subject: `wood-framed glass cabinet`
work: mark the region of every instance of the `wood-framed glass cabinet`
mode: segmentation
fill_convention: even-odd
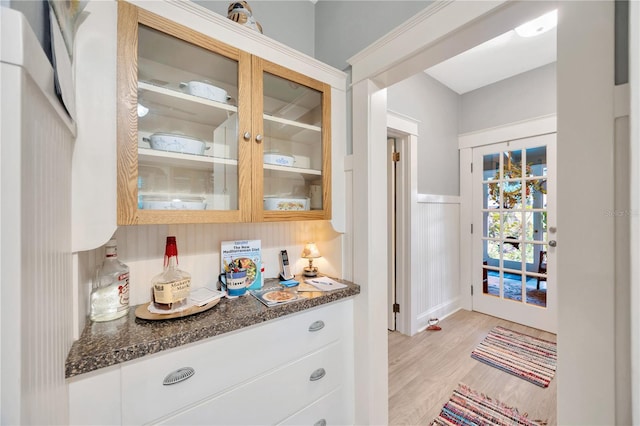
[[[117,120],[117,219],[119,225],[143,224],[248,222],[331,219],[331,86],[211,38],[198,32],[120,0],[118,5]]]

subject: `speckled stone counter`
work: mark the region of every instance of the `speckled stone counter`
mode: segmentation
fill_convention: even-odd
[[[133,305],[128,316],[108,322],[94,323],[88,320],[81,336],[73,345],[66,360],[65,373],[67,378],[142,357],[148,355],[240,329],[356,295],[360,292],[360,286],[343,280],[336,280],[347,284],[347,288],[326,292],[300,292],[301,300],[272,307],[267,307],[250,294],[236,299],[221,299],[219,303],[209,310],[188,317],[157,321],[140,319],[135,316]],[[266,287],[277,285],[277,279],[269,279],[264,282]]]

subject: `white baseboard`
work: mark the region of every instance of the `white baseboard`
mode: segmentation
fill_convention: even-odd
[[[461,309],[462,309],[459,296],[451,300],[434,307],[422,313],[417,316],[417,328],[416,333],[420,332],[425,330],[428,325],[428,320],[431,318],[437,318],[441,320],[456,312]]]

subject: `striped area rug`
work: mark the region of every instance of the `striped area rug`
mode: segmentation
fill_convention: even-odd
[[[499,401],[492,399],[485,395],[474,391],[464,384],[459,384],[458,389],[455,390],[449,401],[445,404],[437,418],[433,420],[431,426],[470,425],[547,425],[545,421],[534,420],[529,420],[526,413],[522,414],[515,408],[509,407]]]
[[[471,354],[472,358],[516,376],[542,387],[548,387],[556,372],[557,354],[556,343],[530,336],[498,326],[491,330],[483,342],[478,345]]]

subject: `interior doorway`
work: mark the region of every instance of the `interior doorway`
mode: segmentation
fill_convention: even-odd
[[[415,334],[417,328],[412,300],[413,294],[412,281],[413,273],[411,228],[414,221],[412,207],[416,202],[417,187],[416,158],[418,126],[416,121],[408,117],[389,111],[387,115],[387,167],[386,171],[387,191],[387,245],[388,249],[387,270],[387,329],[409,335]]]

